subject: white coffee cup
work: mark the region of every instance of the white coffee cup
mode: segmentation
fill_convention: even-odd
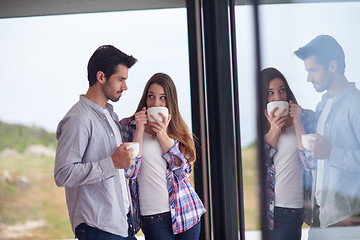
[[[147,109],[147,114],[149,123],[150,122],[155,122],[155,120],[150,116],[152,115],[157,118],[161,121],[163,121],[163,119],[161,115],[158,113],[162,113],[167,119],[168,115],[168,108],[164,107],[151,107]]]
[[[302,144],[305,149],[310,150],[310,141],[316,141],[316,137],[315,134],[305,134],[301,135],[301,140]]]
[[[126,147],[127,150],[131,148],[132,150],[133,148],[133,157],[131,158],[135,158],[139,153],[139,143],[137,142],[128,142],[128,145]]]
[[[269,116],[271,112],[275,107],[279,107],[278,108],[274,113],[274,116],[276,116],[281,113],[285,108],[286,110],[282,116],[287,116],[289,113],[289,103],[286,101],[272,101],[267,104],[267,109]]]

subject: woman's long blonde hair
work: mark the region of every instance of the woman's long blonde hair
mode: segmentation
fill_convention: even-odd
[[[170,76],[164,73],[156,73],[149,79],[145,87],[141,98],[136,111],[137,112],[141,111],[143,107],[147,108],[146,101],[149,89],[152,84],[157,84],[163,87],[165,92],[166,97],[166,101],[169,112],[171,115],[171,120],[168,126],[167,130],[167,134],[172,138],[180,142],[180,150],[184,155],[188,162],[192,162],[196,160],[196,151],[194,141],[190,134],[188,127],[182,117],[179,111],[178,104],[178,100],[176,88],[174,83]],[[130,118],[134,119],[136,117],[134,115]]]

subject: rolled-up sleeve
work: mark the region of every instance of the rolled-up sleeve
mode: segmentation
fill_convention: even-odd
[[[135,179],[138,175],[141,166],[142,158],[143,157],[138,158],[136,157],[133,159],[134,163],[134,164],[129,167],[130,168],[124,169],[126,178],[133,179]]]
[[[269,145],[267,142],[264,142],[264,148],[266,160],[265,163],[266,166],[271,166],[273,163],[273,159],[274,157],[277,152],[277,150]]]
[[[165,159],[169,166],[169,168],[179,180],[182,180],[187,178],[191,175],[192,168],[191,164],[189,164],[184,156],[184,154],[179,150],[180,144],[181,143],[175,140],[174,144],[169,151],[164,154],[163,157]],[[176,157],[180,159],[181,163],[178,167],[175,160]]]

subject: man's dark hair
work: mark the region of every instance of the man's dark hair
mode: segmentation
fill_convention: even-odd
[[[345,71],[345,55],[343,50],[339,43],[331,36],[327,35],[320,35],[315,38],[303,47],[301,47],[293,53],[302,60],[304,60],[311,56],[315,56],[318,63],[322,65],[326,69],[328,68],[329,64],[332,60],[336,61],[338,66],[337,71],[343,75]]]
[[[116,67],[120,64],[124,65],[130,68],[137,62],[137,59],[132,56],[126,54],[121,51],[115,47],[111,45],[103,45],[96,49],[96,50],[91,57],[88,63],[88,75],[89,87],[95,84],[97,80],[96,75],[98,71],[102,71],[105,75],[106,78],[108,78],[115,73]]]

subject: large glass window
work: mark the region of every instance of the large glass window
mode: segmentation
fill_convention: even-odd
[[[309,124],[302,122],[306,132],[320,134],[314,138],[320,143],[314,145],[312,152],[304,152],[312,156],[303,156],[303,159],[315,159],[312,171],[306,171],[306,174],[311,174],[312,178],[305,175],[304,181],[305,189],[304,199],[306,220],[312,227],[308,233],[308,225],[304,223],[303,238],[306,239],[308,234],[313,239],[343,239],[356,238],[360,231],[358,214],[360,210],[360,182],[359,171],[360,131],[358,131],[358,121],[353,118],[360,113],[359,108],[353,108],[344,103],[351,98],[343,96],[357,92],[350,89],[348,82],[354,82],[358,88],[360,84],[357,73],[359,49],[357,45],[360,37],[360,31],[356,29],[356,24],[360,19],[358,13],[360,6],[359,2],[330,2],[326,3],[299,3],[260,5],[259,10],[260,21],[261,49],[262,68],[274,67],[284,74],[300,106],[305,109],[316,110],[320,115],[314,122],[314,129],[310,130]],[[321,63],[322,57],[331,53],[335,47],[330,46],[326,52],[319,52],[314,63],[310,57],[318,53],[311,54],[302,61],[293,52],[302,47],[319,35],[331,35],[341,46],[345,54],[345,76],[338,69],[339,74],[331,72],[329,62]],[[277,189],[275,183],[275,207],[284,207],[281,199],[277,200],[277,195],[281,197],[282,192],[290,194],[287,183],[279,183],[282,187]],[[280,157],[275,158],[276,183],[285,180],[279,177],[285,169],[289,175],[290,168],[284,168]],[[279,151],[284,145],[279,138],[277,147]],[[319,75],[320,70],[315,67],[324,69],[324,75]],[[341,60],[337,60],[337,67],[341,69]],[[325,47],[325,41],[315,48]],[[302,115],[303,119],[307,114],[304,109]],[[330,100],[321,97],[330,95]],[[307,209],[313,209],[312,215]],[[290,199],[287,195],[283,200]],[[333,98],[335,102],[330,106]],[[325,111],[329,106],[329,112]],[[328,105],[325,109],[323,104]]]
[[[104,44],[110,44],[137,58],[138,62],[129,72],[128,89],[117,103],[112,103],[120,119],[132,115],[136,109],[146,82],[155,72],[163,72],[169,74],[175,82],[178,91],[180,112],[191,129],[191,116],[186,9],[173,9],[120,12],[67,15],[5,19],[0,20],[1,37],[0,42],[0,71],[2,75],[0,82],[0,230],[0,236],[6,239],[69,239],[73,238],[68,216],[63,188],[56,187],[53,178],[54,151],[56,147],[55,132],[58,123],[70,108],[88,88],[87,73],[87,64],[90,57],[97,47]]]
[[[257,170],[256,129],[256,109],[255,82],[256,74],[255,76],[256,67],[254,30],[253,5],[239,5],[235,7],[236,21],[237,60],[238,66],[239,95],[240,120],[241,134],[242,158],[244,200],[244,209],[245,229],[246,238],[260,238],[259,206],[259,202]]]
[[[274,1],[265,1],[269,4],[259,4],[260,51],[261,69],[275,68],[283,74],[298,103],[302,108],[300,118],[312,117],[311,112],[317,112],[316,118],[309,123],[302,122],[306,133],[314,133],[311,150],[297,151],[304,149],[298,144],[302,137],[296,138],[294,121],[285,121],[274,141],[266,136],[273,136],[269,129],[264,132],[265,140],[265,154],[268,158],[260,161],[272,160],[275,172],[274,186],[275,225],[280,212],[287,208],[296,209],[304,207],[306,220],[302,225],[302,239],[350,239],[357,238],[360,231],[359,223],[360,201],[359,153],[360,149],[360,134],[357,117],[360,111],[355,102],[350,103],[351,96],[359,95],[353,84],[359,89],[360,83],[357,74],[360,32],[356,26],[359,18],[360,1],[334,1],[328,2],[296,1],[278,4]],[[246,165],[248,149],[256,138],[255,126],[256,122],[255,101],[264,101],[264,109],[257,113],[264,115],[267,102],[284,100],[289,102],[289,98],[281,99],[281,85],[276,85],[273,77],[268,75],[275,72],[267,69],[267,73],[261,81],[268,77],[269,85],[264,84],[263,99],[255,100],[255,81],[252,37],[254,33],[246,28],[254,23],[252,17],[245,17],[253,12],[248,6],[238,5],[236,11],[239,84],[243,154],[245,213],[245,229],[250,230],[260,229],[258,225],[249,220],[251,205],[251,190],[247,190],[251,184],[246,178],[247,172],[251,172],[251,166]],[[305,56],[304,62],[293,53],[319,35],[329,35],[339,43],[345,54],[345,74],[333,72],[333,62],[320,62],[320,56],[314,60]],[[311,167],[301,164],[299,155],[304,161],[311,160]],[[336,62],[336,70],[342,66],[340,60]],[[316,66],[323,70],[322,75],[318,75]],[[289,167],[290,159],[296,159],[291,166]],[[255,150],[251,158],[256,159]],[[277,121],[274,115],[270,121]],[[260,214],[254,209],[255,214]]]

